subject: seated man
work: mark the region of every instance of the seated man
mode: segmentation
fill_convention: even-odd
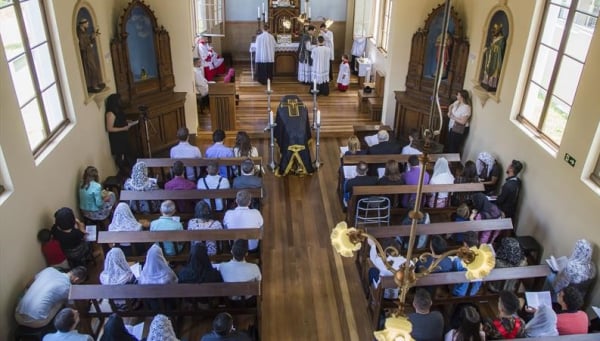
[[[79,312],[71,308],[63,308],[56,316],[54,323],[55,328],[57,329],[57,333],[48,334],[44,336],[43,341],[93,341],[94,339],[89,335],[79,333],[76,328],[80,320],[79,317]]]
[[[192,181],[185,178],[184,175],[185,168],[182,162],[178,160],[173,165],[172,171],[174,176],[171,180],[165,183],[165,190],[191,190],[196,189],[196,184]],[[194,207],[194,203],[189,200],[176,200],[177,210],[180,212],[193,212]]]
[[[239,190],[236,195],[236,201],[237,207],[232,210],[228,210],[225,214],[223,221],[223,225],[227,228],[262,228],[263,224],[263,218],[259,210],[249,207],[252,199],[250,193],[245,190]],[[258,252],[259,240],[248,240],[248,247],[251,252]]]
[[[356,177],[351,179],[347,180],[344,186],[344,203],[347,207],[347,202],[349,201],[355,186],[363,186],[376,185],[378,180],[377,176],[373,176],[367,175],[369,168],[365,162],[361,161],[356,165]]]
[[[248,335],[242,332],[236,331],[233,327],[233,317],[228,313],[224,312],[218,314],[213,321],[212,325],[213,329],[212,331],[202,336],[201,341],[218,341],[225,340],[246,341],[250,341],[251,339]]]
[[[426,290],[418,288],[416,291],[413,301],[413,305],[415,312],[408,315],[408,319],[412,324],[412,329],[411,336],[417,341],[434,341],[443,340],[444,324],[444,320],[442,314],[438,311],[431,312],[430,310],[432,302],[429,292]]]
[[[207,173],[206,177],[199,179],[197,185],[197,190],[220,189],[226,189],[230,188],[230,185],[228,179],[218,174],[218,169],[219,169],[217,161],[210,161],[207,166]],[[225,209],[222,198],[216,198],[215,203],[216,207],[212,208],[213,210],[221,211]],[[210,200],[204,199],[206,203],[210,205]]]
[[[408,163],[411,169],[403,173],[404,180],[406,185],[417,185],[419,181],[419,175],[421,170],[419,161],[417,155],[411,155],[408,160]],[[414,208],[416,199],[416,194],[409,194],[403,196],[402,201],[402,207],[409,208]],[[423,184],[425,185],[429,184],[430,177],[428,172],[425,172],[424,175]],[[421,206],[424,201],[425,197],[423,196]]]
[[[220,129],[216,129],[213,133],[213,145],[209,146],[206,151],[205,156],[207,158],[230,158],[234,157],[233,149],[224,145],[224,141],[226,136],[224,131]],[[219,170],[219,174],[224,177],[228,176],[226,166],[222,166]]]
[[[232,188],[236,189],[253,188],[261,188],[263,184],[261,177],[255,175],[255,166],[252,160],[248,158],[242,162],[241,167],[241,176],[234,178]]]
[[[173,217],[176,210],[174,202],[170,200],[166,200],[161,203],[160,211],[162,216],[151,222],[150,227],[150,231],[172,231],[183,230],[183,227],[181,223],[178,218]],[[177,247],[177,251],[173,242],[167,241],[163,242],[165,256],[172,256],[183,249],[183,245],[176,243]]]
[[[427,269],[436,259],[436,257],[442,254],[447,251],[447,242],[439,235],[433,235],[430,242],[430,250],[433,256],[428,256],[425,262],[418,261],[415,266],[416,272],[422,272]],[[432,272],[447,272],[452,271],[453,267],[452,262],[448,257],[445,257],[438,265],[436,269]]]
[[[508,339],[521,338],[525,337],[525,322],[517,314],[520,303],[516,295],[509,291],[501,291],[499,294],[498,306],[499,316],[495,319],[486,319],[483,324],[483,329],[489,339]]]
[[[71,284],[78,284],[83,282],[87,277],[87,269],[82,266],[78,266],[67,273],[63,273],[54,268],[50,267],[46,268],[36,275],[34,280],[21,299],[15,311],[15,318],[18,324],[32,328],[39,328],[45,326],[50,323],[56,314],[67,301]]]
[[[390,140],[389,133],[385,130],[380,130],[377,134],[378,143],[369,147],[367,150],[367,154],[374,155],[379,155],[400,154],[402,150],[402,146],[394,139]],[[378,168],[384,168],[386,164],[380,163],[382,164],[372,164],[369,173],[371,175],[378,175]]]
[[[584,303],[582,294],[579,290],[572,286],[568,286],[558,293],[558,302],[562,310],[557,315],[557,328],[560,335],[583,334],[587,333],[588,327],[588,316],[584,311],[580,310]]]
[[[191,145],[188,141],[189,139],[189,131],[186,127],[182,127],[177,130],[177,135],[179,143],[170,149],[170,158],[177,159],[198,158],[202,158],[202,154],[199,148],[196,146]],[[196,175],[194,171],[194,167],[186,167],[186,176],[188,180],[195,181],[196,179]]]
[[[222,263],[220,264],[219,269],[224,282],[244,282],[261,281],[262,278],[260,268],[255,263],[247,263],[245,259],[248,252],[248,241],[240,239],[234,241],[231,251],[233,259],[228,262]],[[230,299],[238,301],[243,298],[237,296]],[[250,299],[253,296],[247,296],[246,299]]]

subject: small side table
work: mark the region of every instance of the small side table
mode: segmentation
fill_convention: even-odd
[[[358,66],[359,87],[362,88],[367,74],[371,74],[373,73],[368,71],[372,71],[372,63],[370,59],[368,58],[359,58],[357,59],[358,65]]]

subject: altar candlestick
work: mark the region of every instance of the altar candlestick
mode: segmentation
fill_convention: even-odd
[[[310,19],[312,17],[311,14],[311,8],[309,5],[308,10],[308,18]]]
[[[267,80],[267,91],[271,91],[271,82],[269,77]]]
[[[263,1],[262,6],[262,12],[265,13],[265,4]]]
[[[257,9],[257,19],[260,19],[261,16],[260,11],[260,6],[258,6]]]
[[[269,125],[273,125],[274,119],[273,112],[274,111],[270,110],[269,115]]]
[[[319,109],[317,112],[316,120],[316,124],[319,125],[321,122],[321,114]]]
[[[268,12],[265,12],[265,23],[268,23]]]
[[[313,90],[316,91],[317,91],[317,83],[316,79],[317,78],[313,79]]]

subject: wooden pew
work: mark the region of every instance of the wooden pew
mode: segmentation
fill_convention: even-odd
[[[440,235],[462,233],[469,231],[478,232],[496,230],[513,230],[512,220],[509,218],[503,218],[497,219],[457,222],[448,222],[425,224],[418,224],[416,227],[416,235]],[[366,241],[356,255],[356,265],[366,294],[368,294],[370,284],[368,278],[368,271],[371,266],[370,253],[370,246]],[[365,232],[378,239],[401,237],[408,237],[410,234],[410,225],[394,225],[383,227],[371,227],[365,228]]]
[[[552,270],[545,264],[540,265],[536,265],[508,268],[501,268],[493,269],[487,277],[482,280],[486,281],[534,278],[540,278],[548,276]],[[385,289],[394,288],[398,288],[392,276],[383,276],[377,289],[372,284],[368,285],[370,289],[368,309],[371,316],[373,328],[378,329],[379,318],[383,304],[383,294]],[[437,285],[450,285],[468,282],[465,277],[466,271],[457,271],[455,272],[433,273],[427,276],[417,279],[415,286],[419,287]],[[437,297],[432,297],[433,305],[440,305],[464,302],[476,302],[481,299],[488,299],[498,294],[488,292],[482,295],[459,297],[452,296],[443,298]],[[394,300],[394,307],[397,301],[397,300]],[[407,300],[406,304],[411,304]]]
[[[406,185],[384,186],[376,186],[355,186],[350,199],[348,203],[346,220],[350,227],[354,225],[355,216],[357,205],[359,198],[367,196],[383,196],[403,194],[412,194],[417,192],[417,185]],[[479,183],[466,183],[464,184],[436,185],[423,185],[423,193],[454,192],[480,192],[484,190],[483,184]],[[456,210],[456,207],[448,206],[444,208],[435,208],[423,207],[422,210],[431,214],[443,214],[448,215],[448,221],[450,214]],[[391,208],[391,215],[397,215],[405,214],[413,208],[399,208]]]
[[[212,208],[216,208],[216,203],[215,199],[219,198],[223,199],[223,206],[225,211],[234,202],[239,189],[231,189],[191,190],[163,190],[141,191],[134,191],[122,190],[120,193],[120,201],[139,200],[156,200],[160,201],[167,200],[191,200],[198,201],[204,199],[208,199]],[[255,188],[253,189],[246,189],[251,195],[253,199],[263,200],[263,192],[262,188]],[[161,214],[135,214],[136,218],[151,220],[157,219]],[[190,213],[178,213],[182,221],[187,221],[194,215]],[[222,221],[224,211],[217,211],[212,209],[218,219]]]
[[[259,326],[260,317],[261,287],[261,282],[239,282],[233,283],[172,284],[158,285],[88,285],[72,285],[69,294],[69,300],[72,300],[81,317],[80,331],[87,333],[96,338],[103,326],[105,318],[109,317],[117,308],[113,300],[150,299],[159,299],[162,307],[160,313],[170,316],[200,316],[210,318],[221,312],[227,312],[233,315],[240,314],[246,314],[255,316],[254,322],[255,328]],[[224,299],[215,307],[206,310],[196,308],[194,299],[219,297],[226,298],[231,296],[256,296],[257,305],[240,307],[231,305]],[[136,309],[117,310],[120,316],[125,317],[147,317],[156,315],[158,311],[142,308]],[[102,299],[108,299],[111,307],[111,311],[102,311],[100,305]],[[175,304],[164,304],[164,299],[171,299]],[[95,318],[99,319],[97,324],[92,323]],[[90,304],[94,308],[90,311]]]
[[[262,239],[263,233],[263,228],[257,227],[255,228],[236,228],[213,230],[193,230],[171,231],[101,231],[98,233],[97,242],[102,244],[106,243],[110,244],[115,243],[152,243],[165,241],[180,242],[186,242],[210,240],[221,241],[227,241],[239,239]],[[221,262],[231,260],[231,254],[223,252],[225,248],[218,242],[218,254],[210,258],[212,262]],[[185,262],[188,258],[188,254],[183,252],[173,256],[164,255],[168,261],[177,262]],[[145,256],[137,255],[126,257],[130,261],[145,262]],[[259,260],[250,258],[249,260],[254,261]]]
[[[142,161],[146,163],[147,167],[156,175],[160,175],[160,179],[166,180],[171,178],[171,168],[176,161],[180,161],[187,167],[194,167],[196,180],[203,175],[198,172],[198,168],[205,168],[209,162],[216,160],[220,166],[227,166],[227,176],[230,181],[235,177],[235,173],[233,167],[239,167],[243,161],[247,159],[246,157],[236,157],[234,158],[225,158],[213,159],[205,158],[195,159],[149,158],[145,159],[141,158],[137,160],[138,162]],[[254,164],[262,166],[262,157],[252,157]],[[262,176],[262,174],[257,174],[257,176]]]
[[[369,111],[369,107],[368,99],[373,98],[379,99],[382,101],[385,93],[384,89],[385,85],[385,75],[381,71],[377,70],[374,75],[375,75],[375,79],[373,87],[374,87],[370,93],[365,93],[363,88],[358,91],[359,105],[359,113],[365,113]],[[371,118],[378,123],[381,119],[381,116],[377,118]]]

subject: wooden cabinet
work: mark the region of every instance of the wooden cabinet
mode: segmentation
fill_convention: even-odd
[[[131,138],[133,147],[137,155],[149,156],[148,141],[152,153],[163,151],[177,142],[176,132],[178,128],[186,126],[184,106],[186,93],[173,91],[175,84],[172,62],[169,33],[164,27],[159,26],[153,11],[142,0],[132,0],[119,18],[116,35],[111,41],[111,52],[117,92],[120,96],[125,111],[131,119],[139,119],[142,111],[140,107],[146,107],[147,119],[140,120],[140,124],[136,129],[132,129]]]

